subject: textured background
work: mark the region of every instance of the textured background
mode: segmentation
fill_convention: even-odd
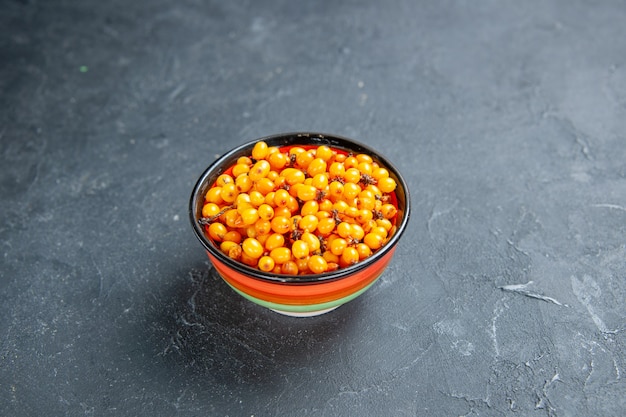
[[[626,5],[620,0],[591,5],[583,1],[250,1],[1,1],[0,15],[0,416],[70,415],[361,416],[624,416],[626,405]],[[188,198],[197,177],[216,156],[243,142],[272,133],[311,130],[348,135],[381,151],[405,174],[412,193],[413,217],[390,268],[365,295],[331,313],[313,319],[293,319],[259,308],[236,295],[214,275],[187,219]]]

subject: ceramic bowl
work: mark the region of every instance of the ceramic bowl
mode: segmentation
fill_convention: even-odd
[[[274,135],[260,138],[239,146],[218,158],[203,172],[193,189],[190,201],[190,218],[194,233],[204,247],[213,266],[226,283],[236,292],[252,302],[280,313],[293,316],[315,316],[332,310],[362,294],[376,282],[392,259],[397,245],[407,226],[410,215],[410,201],[408,188],[399,171],[386,159],[373,149],[348,138],[329,134],[306,132],[294,132]],[[392,199],[398,210],[395,220],[396,230],[385,245],[369,257],[351,266],[320,274],[293,276],[268,273],[253,268],[230,258],[220,251],[207,235],[204,227],[199,223],[206,193],[218,176],[234,165],[237,159],[242,156],[249,156],[256,142],[264,140],[268,145],[286,149],[293,146],[316,147],[322,145],[326,145],[340,152],[365,153],[371,156],[390,172],[390,176],[396,180],[397,186]]]

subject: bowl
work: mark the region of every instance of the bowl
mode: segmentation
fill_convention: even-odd
[[[195,185],[190,199],[189,212],[193,231],[203,246],[213,266],[220,276],[234,291],[252,302],[282,314],[293,316],[316,316],[330,311],[356,298],[374,285],[392,259],[397,245],[407,226],[410,215],[410,203],[409,192],[405,181],[399,171],[391,163],[372,148],[348,138],[331,134],[308,132],[293,132],[262,137],[236,147],[215,160],[202,174]],[[396,181],[397,186],[392,195],[392,201],[397,208],[395,219],[395,232],[384,245],[370,256],[352,265],[324,273],[293,276],[262,271],[246,265],[225,255],[208,236],[204,226],[200,222],[206,193],[220,175],[227,171],[241,156],[250,156],[254,145],[259,141],[265,141],[268,145],[286,149],[293,146],[314,147],[325,145],[340,152],[349,153],[366,153],[389,171],[389,176]]]

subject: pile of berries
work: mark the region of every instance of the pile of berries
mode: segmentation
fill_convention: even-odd
[[[370,256],[382,247],[394,233],[397,210],[394,192],[397,185],[387,170],[367,154],[352,154],[325,146],[294,146],[287,148],[270,147],[262,140],[255,144],[250,156],[240,157],[232,167],[218,177],[206,194],[200,222],[211,240],[229,257],[262,271],[285,275],[319,274],[354,264]]]

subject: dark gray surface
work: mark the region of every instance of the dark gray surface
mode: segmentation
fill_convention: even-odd
[[[0,84],[0,415],[303,416],[506,416],[624,416],[626,407],[626,42],[624,2],[542,1],[518,2],[316,1],[112,1],[1,1]],[[214,275],[187,221],[187,200],[195,180],[216,155],[255,137],[296,129],[346,134],[381,151],[404,173],[412,191],[414,217],[389,269],[368,293],[332,313],[312,319],[288,319],[239,298]]]

